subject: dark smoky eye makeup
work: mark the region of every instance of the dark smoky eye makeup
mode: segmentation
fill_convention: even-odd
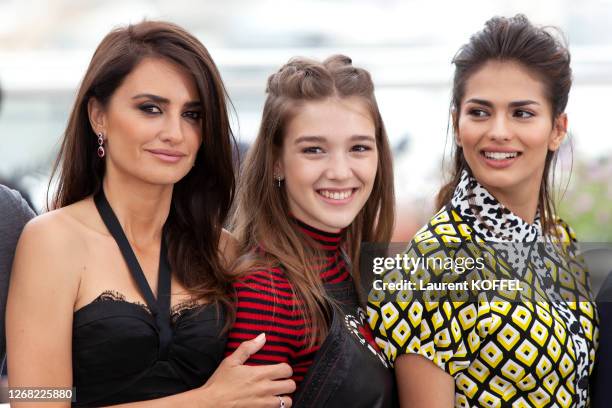
[[[147,102],[137,105],[138,109],[145,113],[150,114],[157,114],[161,113],[161,109],[156,105],[152,103],[148,102]]]
[[[202,119],[202,111],[198,110],[190,110],[183,113],[182,116],[185,117],[190,118],[188,119],[198,120]]]

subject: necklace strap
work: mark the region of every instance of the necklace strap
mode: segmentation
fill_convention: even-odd
[[[162,235],[160,249],[157,299],[155,297],[133,250],[119,222],[102,189],[94,197],[94,203],[104,223],[116,242],[129,269],[132,276],[136,282],[155,320],[159,333],[160,344],[159,355],[160,360],[166,360],[172,335],[170,324],[170,299],[171,271],[168,259],[164,231]]]

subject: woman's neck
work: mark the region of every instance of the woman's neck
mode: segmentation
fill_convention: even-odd
[[[320,229],[314,227],[302,221],[295,217],[293,217],[297,225],[302,233],[307,236],[311,238],[321,249],[328,250],[338,250],[341,244],[342,238],[342,230],[336,233],[324,231]]]
[[[159,185],[149,184],[135,178],[117,174],[111,170],[105,176],[103,182],[104,192],[128,239],[136,247],[144,248],[160,243],[163,227],[169,214],[173,189],[173,185]]]

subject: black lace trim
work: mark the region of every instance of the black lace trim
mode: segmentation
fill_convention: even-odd
[[[97,298],[92,301],[92,303],[108,301],[131,303],[143,308],[147,313],[151,314],[151,310],[145,303],[138,301],[128,301],[125,296],[125,295],[120,292],[112,290],[104,290]],[[205,306],[205,304],[201,304],[194,300],[186,300],[171,307],[170,316],[171,322],[174,323],[186,312]]]
[[[171,313],[170,318],[173,325],[180,317],[187,312],[201,308],[206,305],[197,302],[193,300],[189,300],[178,303],[171,308]]]
[[[138,301],[128,301],[125,296],[125,295],[117,291],[110,290],[106,290],[99,295],[92,303],[107,301],[123,302],[128,303],[134,304],[139,306],[146,310],[151,315],[151,310],[145,303]]]

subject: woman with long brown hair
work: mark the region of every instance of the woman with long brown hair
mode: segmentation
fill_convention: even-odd
[[[263,335],[239,347],[238,352],[223,360],[227,332],[223,330],[234,313],[225,268],[232,258],[232,240],[222,228],[234,195],[232,138],[226,105],[227,96],[217,68],[203,45],[188,32],[170,23],[148,21],[111,31],[95,51],[77,95],[56,165],[57,185],[51,211],[29,222],[19,242],[10,286],[7,332],[10,387],[75,387],[74,405],[87,407],[126,403],[130,406],[273,407],[292,404],[289,398],[278,397],[295,389],[287,364],[262,369],[242,366],[243,362],[266,341]]]
[[[236,322],[229,335],[228,350],[233,352],[241,341],[253,338],[259,332],[265,332],[268,340],[265,346],[252,356],[248,363],[261,365],[285,362],[292,366],[298,389],[294,400],[296,406],[323,406],[384,407],[392,405],[393,382],[384,359],[373,342],[354,285],[359,279],[357,268],[361,242],[389,242],[394,218],[394,196],[391,157],[385,130],[374,95],[374,87],[368,72],[352,65],[350,58],[338,55],[321,62],[295,57],[269,77],[261,127],[242,168],[234,224],[242,255],[234,272],[242,275],[235,285],[237,300]],[[354,370],[370,370],[371,377],[354,375]]]
[[[522,14],[511,18],[494,17],[461,48],[454,58],[455,69],[451,110],[455,138],[451,181],[441,189],[438,198],[439,211],[412,239],[405,254],[419,261],[418,266],[410,265],[388,272],[383,279],[383,284],[408,280],[417,286],[435,284],[435,291],[372,291],[369,301],[370,322],[379,343],[395,367],[402,407],[548,407],[559,406],[586,407],[589,403],[589,377],[593,368],[598,335],[597,312],[591,299],[589,276],[572,230],[556,216],[552,180],[555,158],[567,131],[566,106],[571,85],[570,55],[566,46],[547,29],[534,26]],[[435,259],[450,259],[448,266],[439,266]],[[488,290],[496,281],[499,289]]]

